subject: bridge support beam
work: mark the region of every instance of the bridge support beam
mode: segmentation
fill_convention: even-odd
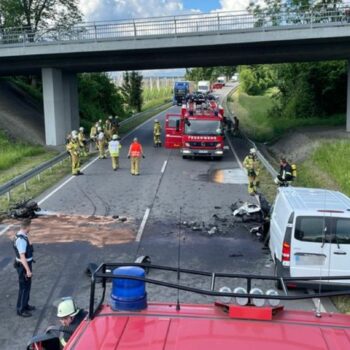
[[[55,146],[64,144],[66,134],[73,129],[77,129],[79,125],[79,114],[78,99],[77,80],[75,74],[65,73],[58,69],[50,68],[43,68],[42,71],[43,91],[44,103],[45,129],[46,144]]]
[[[350,58],[348,61],[348,68],[347,85],[347,102],[346,119],[346,131],[349,132],[350,132]]]

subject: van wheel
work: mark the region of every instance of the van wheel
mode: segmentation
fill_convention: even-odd
[[[279,260],[275,259],[274,274],[275,277],[280,277],[281,275],[280,270],[278,265],[278,261]],[[275,287],[279,290],[283,290],[283,288],[281,282],[279,280],[275,280]]]

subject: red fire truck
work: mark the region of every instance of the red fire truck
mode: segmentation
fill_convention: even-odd
[[[284,278],[256,275],[231,274],[207,272],[145,264],[119,264],[101,264],[92,275],[89,313],[72,335],[64,349],[69,350],[199,350],[229,350],[233,349],[246,350],[258,349],[265,350],[341,350],[350,349],[350,315],[321,312],[287,310],[278,303],[284,300],[307,299],[324,296],[350,294],[344,291],[294,295],[280,294],[273,289],[265,291],[255,286],[268,280],[281,282],[284,287],[296,280],[295,278]],[[155,285],[174,289],[174,300],[165,303],[149,302],[146,286]],[[59,350],[59,341],[57,336],[44,335],[34,337],[27,349]],[[218,298],[209,304],[181,304],[179,294],[179,290]],[[184,274],[192,276],[194,280],[202,279],[207,288],[203,289],[179,282]],[[108,304],[103,303],[110,280],[112,285]],[[245,284],[233,289],[238,280]],[[163,280],[155,278],[172,274]],[[223,281],[231,287],[219,286]],[[146,276],[146,268],[152,278]],[[177,283],[165,282],[176,279]],[[345,280],[350,276],[343,276]]]
[[[222,107],[218,106],[215,101],[209,101],[208,108],[203,108],[197,109],[193,104],[183,105],[180,114],[167,114],[165,126],[165,148],[179,148],[184,158],[202,156],[208,156],[214,158],[221,158],[224,153],[224,111]]]

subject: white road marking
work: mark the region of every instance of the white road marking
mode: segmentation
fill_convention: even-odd
[[[167,159],[165,162],[164,160],[164,163],[162,167],[161,171],[162,175],[165,171],[168,161]]]
[[[68,183],[74,179],[75,177],[76,176],[71,176],[59,186],[52,191],[46,196],[37,203],[40,205],[48,199],[62,188]],[[84,170],[88,168],[91,165],[98,160],[98,157],[95,158],[82,168],[82,170]]]
[[[71,176],[59,186],[38,202],[39,206],[40,205],[61,189],[68,183],[73,180],[76,176]],[[128,133],[122,137],[122,140],[126,138],[132,134],[134,132],[146,124],[150,122],[155,118],[159,116],[166,111],[172,107],[169,107],[168,109],[161,112],[147,120]],[[82,168],[83,171],[93,164],[95,162],[99,159],[96,157],[86,165]]]
[[[13,225],[9,225],[7,226],[2,230],[0,232],[0,236],[1,236],[7,232],[12,226]]]
[[[135,240],[136,242],[140,242],[141,238],[144,231],[145,226],[150,213],[150,208],[147,208],[146,210],[140,226]]]
[[[243,166],[241,162],[238,157],[238,156],[229,138],[227,138],[227,140],[230,146],[232,152],[239,166],[242,170],[244,170]]]

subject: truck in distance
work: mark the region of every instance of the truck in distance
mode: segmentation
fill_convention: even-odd
[[[211,89],[210,88],[210,81],[199,81],[197,87],[197,92],[200,93],[204,94],[205,95],[209,93]]]
[[[174,83],[173,94],[173,104],[176,105],[182,105],[182,104],[185,100],[187,95],[190,93],[190,89],[191,85],[189,81],[177,81]]]

